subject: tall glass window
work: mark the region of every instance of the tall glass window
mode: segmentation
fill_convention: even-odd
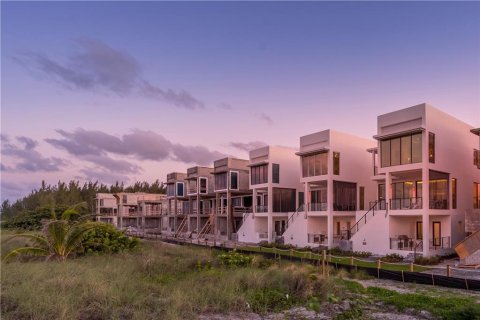
[[[430,209],[449,209],[448,201],[449,203],[449,174],[430,170],[429,175],[430,180],[429,183],[429,205]]]
[[[356,197],[357,199],[356,183],[344,182],[338,181],[334,181],[333,186],[334,190],[334,201],[333,205],[334,211],[356,211]]]
[[[381,163],[382,167],[386,167],[406,164],[417,163],[422,162],[422,155],[421,157],[422,150],[421,133],[417,133],[419,134],[408,135],[380,141],[380,145],[381,151],[380,150],[381,159]]]
[[[230,171],[230,189],[234,190],[238,190],[239,189],[238,184],[238,172],[234,171]]]
[[[227,172],[223,172],[225,173],[219,173],[215,175],[215,190],[226,190],[227,188]]]
[[[269,165],[265,164],[263,165],[255,166],[250,168],[251,176],[251,183],[252,185],[259,184],[267,183],[268,181],[268,166]]]
[[[315,154],[306,156],[302,156],[302,173],[303,177],[308,177],[313,176],[324,175],[328,173],[328,154],[329,153],[325,152]]]
[[[199,179],[200,183],[200,188],[199,192],[202,194],[204,194],[208,193],[207,182],[207,178],[201,178]]]
[[[273,212],[293,212],[297,209],[295,207],[296,201],[296,189],[278,188],[273,188]]]
[[[457,209],[457,180],[456,178],[452,178],[452,209]]]
[[[428,140],[429,148],[429,162],[431,163],[435,163],[435,134],[430,132],[429,135],[429,142]]]
[[[176,195],[180,197],[183,197],[184,195],[184,183],[182,182],[177,182],[176,185]]]
[[[333,152],[333,174],[335,175],[339,175],[340,173],[340,153],[338,152]]]
[[[280,167],[279,169],[279,164],[272,164],[272,183],[279,183],[279,173]]]
[[[365,187],[361,186],[359,189],[359,210],[365,210]]]
[[[474,182],[473,185],[473,208],[476,209],[480,209],[480,183]]]

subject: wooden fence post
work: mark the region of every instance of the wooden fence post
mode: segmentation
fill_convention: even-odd
[[[380,271],[381,265],[381,261],[379,258],[377,261],[377,277],[379,278]]]
[[[354,266],[354,258],[353,255],[350,259],[351,265]]]
[[[324,277],[326,273],[325,270],[325,266],[326,254],[326,250],[323,250],[322,255],[322,273]]]
[[[410,272],[413,272],[414,270],[414,265],[412,261],[410,264]]]
[[[447,277],[450,277],[451,276],[451,272],[450,265],[447,265],[446,267]]]

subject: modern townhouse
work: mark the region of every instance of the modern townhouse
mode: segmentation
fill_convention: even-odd
[[[479,144],[470,132],[473,128],[467,124],[427,104],[422,104],[378,116],[377,135],[373,137],[378,141],[377,149],[371,149],[373,167],[369,170],[374,173],[372,178],[377,185],[377,206],[373,207],[362,217],[357,217],[357,222],[351,231],[351,237],[354,251],[370,251],[378,254],[397,253],[404,255],[415,252],[427,256],[447,253],[452,251],[452,245],[465,238],[465,218],[474,208],[472,187],[479,178],[478,168],[472,165],[472,149]]]
[[[375,147],[375,141],[332,130],[326,130],[301,137],[296,167],[300,169],[301,174],[300,181],[302,185],[302,190],[299,194],[299,208],[289,216],[283,242],[299,246],[322,246],[330,248],[340,246],[345,249],[350,249],[350,231],[357,221],[357,217],[363,215],[375,199],[375,186],[370,178],[372,162],[370,157],[366,150]]]
[[[215,210],[215,202],[216,198],[214,190],[214,181],[213,168],[197,166],[187,169],[187,175],[186,179],[187,185],[188,208],[189,210],[187,214],[188,220],[187,231],[188,229],[188,236],[194,238],[202,237],[209,231],[207,225],[208,221],[214,218]]]
[[[243,221],[244,214],[249,211],[252,205],[252,193],[249,187],[249,177],[248,160],[228,157],[214,161],[214,169],[213,173],[214,177],[215,207],[215,217],[212,222],[210,219],[206,228],[209,228],[217,240],[237,240],[237,232]]]
[[[480,231],[480,128],[474,128],[476,129],[471,129],[471,133],[477,137],[473,137],[479,141],[476,144],[473,149],[473,163],[474,171],[476,171],[476,175],[474,175],[473,188],[473,206],[471,211],[467,209],[466,222],[466,229],[467,235]]]
[[[178,235],[178,234],[186,231],[187,219],[187,214],[189,210],[189,206],[188,199],[186,195],[186,173],[173,172],[168,174],[166,183],[167,191],[166,203],[167,211],[162,222],[162,233],[169,234]]]
[[[245,214],[243,223],[238,232],[238,241],[256,243],[263,241],[273,242],[283,235],[285,231],[288,218],[288,213],[292,214],[298,206],[298,194],[302,189],[300,182],[300,172],[298,164],[298,158],[295,154],[296,150],[291,148],[272,146],[266,146],[249,152],[250,188],[253,193],[253,204],[250,211]]]
[[[120,192],[115,194],[98,193],[96,197],[96,209],[97,221],[109,223],[121,229],[128,227],[133,227],[139,229],[160,231],[161,219],[161,215],[164,210],[161,206],[166,196],[161,194],[152,194],[139,192],[135,193]]]
[[[107,193],[97,193],[95,200],[95,212],[96,220],[102,222],[108,223],[114,225],[116,228],[118,225],[118,209],[117,198],[113,194]]]

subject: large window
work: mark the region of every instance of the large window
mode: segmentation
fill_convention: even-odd
[[[230,171],[230,189],[233,190],[238,190],[239,188],[238,183],[238,179],[239,173],[236,171]]]
[[[339,175],[340,173],[340,153],[338,152],[333,152],[333,174],[335,175]]]
[[[215,190],[226,190],[227,188],[227,172],[223,172],[225,173],[219,173],[215,175]]]
[[[480,169],[480,150],[475,150],[473,152],[473,156],[474,160],[473,162],[475,166],[477,166],[478,169]]]
[[[273,188],[273,212],[293,212],[296,210],[295,206],[296,202],[296,189],[277,188]]]
[[[265,164],[263,165],[255,166],[250,168],[251,176],[251,184],[253,185],[267,183],[268,181],[268,166],[269,165]]]
[[[356,183],[344,182],[338,181],[334,181],[333,185],[334,191],[334,201],[333,205],[334,211],[356,211],[356,197],[357,199]]]
[[[428,141],[429,149],[429,162],[431,163],[435,163],[435,134],[430,132],[428,137],[429,137]]]
[[[360,188],[359,186],[359,210],[365,210],[365,187],[361,186]]]
[[[279,164],[272,164],[272,183],[279,183],[279,170],[280,172]]]
[[[323,152],[319,153],[302,157],[302,176],[305,177],[324,175],[328,174],[328,152]]]
[[[179,197],[183,197],[184,195],[184,183],[182,182],[176,182],[176,195]]]
[[[417,163],[422,162],[422,144],[421,139],[422,135],[420,132],[416,134],[408,135],[380,141],[381,155],[381,166],[386,167],[406,164]]]
[[[175,185],[173,183],[169,183],[168,185],[167,183],[167,196],[170,197],[176,196],[175,195]]]
[[[199,177],[199,186],[200,184],[199,193],[202,194],[207,194],[208,192],[208,186],[207,188],[208,183],[208,179],[206,178],[201,177],[200,179]]]
[[[429,183],[429,205],[430,209],[448,209],[449,207],[448,203],[449,197],[449,174],[430,170],[429,175],[430,180]]]
[[[452,178],[452,209],[457,209],[457,180],[456,178]]]
[[[473,182],[473,208],[476,209],[480,209],[480,183]]]

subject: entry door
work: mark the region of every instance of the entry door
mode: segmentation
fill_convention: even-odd
[[[433,245],[436,246],[441,246],[441,223],[437,221],[434,221],[433,224]]]
[[[199,213],[202,214],[204,213],[204,201],[202,200],[200,200],[199,205]]]
[[[305,196],[304,192],[299,192],[299,207],[303,205],[304,203],[304,194]]]

